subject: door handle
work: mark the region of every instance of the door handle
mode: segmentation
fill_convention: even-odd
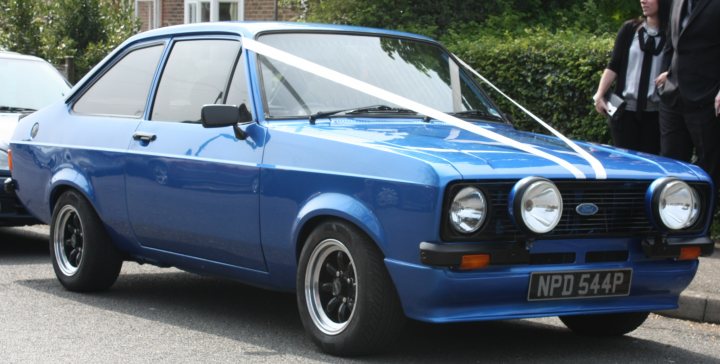
[[[156,135],[152,133],[142,132],[135,132],[133,135],[133,139],[137,141],[141,141],[147,143],[154,141],[158,138],[157,137]]]

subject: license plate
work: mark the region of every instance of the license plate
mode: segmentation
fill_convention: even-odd
[[[605,297],[620,296],[629,296],[632,276],[632,269],[620,269],[616,270],[600,270],[532,273],[528,293],[528,301]]]

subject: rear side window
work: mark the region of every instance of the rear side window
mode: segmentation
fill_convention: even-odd
[[[152,111],[151,119],[159,121],[190,122],[200,122],[202,106],[206,104],[223,104],[227,97],[228,83],[240,50],[240,42],[230,40],[188,40],[175,43],[161,78]]]
[[[76,103],[73,109],[76,113],[85,114],[133,117],[141,117],[144,113],[150,86],[163,50],[163,44],[137,49],[127,54],[93,84],[90,88]]]

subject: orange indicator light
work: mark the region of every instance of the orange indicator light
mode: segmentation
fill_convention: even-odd
[[[466,255],[462,256],[461,264],[459,268],[462,270],[467,270],[474,269],[483,268],[489,265],[490,261],[490,254],[478,254],[476,255]]]
[[[680,255],[678,259],[681,260],[692,260],[696,259],[700,256],[701,252],[701,248],[699,247],[682,247],[680,250]]]

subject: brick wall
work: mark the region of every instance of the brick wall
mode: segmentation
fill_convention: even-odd
[[[161,25],[165,26],[183,24],[184,22],[184,0],[162,0],[162,8]]]
[[[138,18],[141,22],[141,26],[140,31],[148,31],[150,26],[149,21],[152,15],[152,3],[148,2],[138,2]]]
[[[245,20],[274,20],[274,12],[275,0],[245,0]],[[184,20],[184,0],[162,0],[161,26],[168,26],[172,25],[183,24]],[[150,2],[140,2],[138,9],[139,18],[143,24],[141,30],[147,30],[146,20],[148,19],[148,12],[151,8]],[[290,21],[295,19],[297,14],[290,9],[279,7],[278,12],[278,20]]]
[[[274,19],[274,0],[245,0],[245,20],[270,20]]]
[[[245,0],[245,20],[274,20],[274,12],[275,0]],[[297,15],[291,10],[280,6],[278,9],[278,20],[285,21],[293,20]]]

